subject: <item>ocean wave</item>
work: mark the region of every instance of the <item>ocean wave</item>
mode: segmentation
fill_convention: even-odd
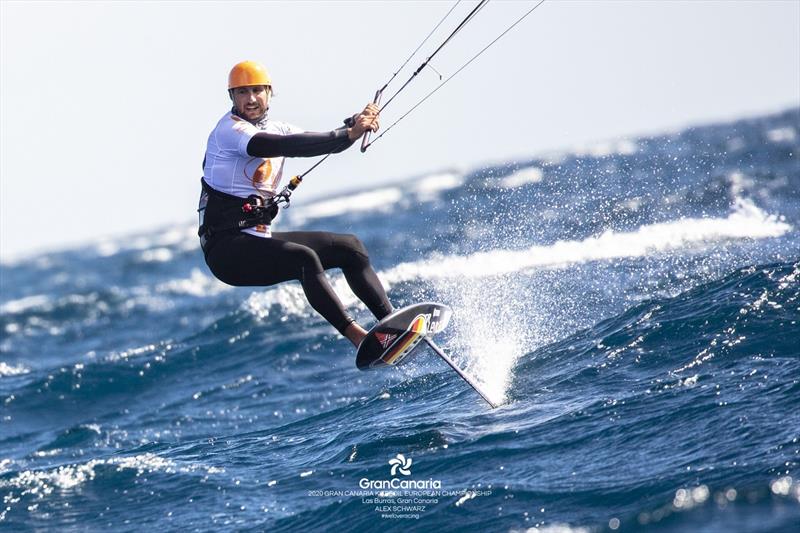
[[[40,334],[61,335],[68,329],[83,328],[98,325],[110,317],[125,318],[137,313],[169,313],[179,307],[176,297],[211,298],[234,289],[198,268],[192,268],[188,276],[169,279],[153,284],[122,286],[110,285],[101,289],[58,296],[34,295],[8,301],[0,305],[0,325],[8,335],[7,341],[17,335],[32,337]]]
[[[0,512],[0,522],[4,521],[6,514],[18,504],[30,506],[36,502],[48,499],[54,494],[73,490],[102,476],[108,476],[114,473],[130,470],[137,476],[154,473],[173,474],[192,474],[211,475],[225,473],[224,469],[194,462],[185,464],[151,453],[144,453],[139,455],[93,459],[83,463],[76,463],[43,470],[26,470],[18,473],[6,472],[0,479],[0,490],[6,491],[5,501],[8,505]]]
[[[577,241],[560,241],[551,245],[533,246],[523,250],[498,249],[465,256],[454,256],[433,257],[414,262],[402,263],[377,273],[385,289],[390,290],[394,285],[418,279],[439,280],[458,278],[482,278],[539,268],[557,268],[594,261],[639,257],[734,239],[758,239],[778,237],[791,230],[792,226],[774,215],[768,215],[749,200],[739,200],[731,214],[724,218],[685,219],[643,226],[632,232],[616,232],[609,230],[599,236]],[[260,319],[268,317],[272,311],[282,316],[314,316],[300,285],[284,284],[277,287],[253,292],[242,305],[242,309]],[[346,307],[365,308],[350,289],[342,275],[329,275],[332,286]],[[449,296],[455,299],[462,298],[463,291]],[[498,385],[495,390],[504,389]]]
[[[502,406],[492,410],[426,346],[406,366],[366,373],[354,369],[352,347],[310,307],[297,281],[266,288],[234,288],[218,282],[204,266],[193,224],[169,226],[149,234],[107,239],[102,244],[38,256],[3,271],[0,325],[0,467],[1,529],[262,529],[270,531],[320,529],[402,531],[411,521],[385,520],[357,497],[310,497],[309,491],[356,488],[361,478],[380,479],[390,475],[390,460],[400,453],[413,460],[413,478],[440,477],[449,489],[463,490],[434,504],[412,525],[427,529],[578,531],[635,530],[648,526],[669,530],[789,530],[800,515],[797,356],[800,291],[796,140],[798,108],[782,114],[579,150],[554,161],[540,155],[464,171],[457,168],[378,187],[362,203],[342,194],[309,201],[310,211],[330,229],[355,233],[363,239],[395,305],[425,300],[444,301],[456,316],[436,342]],[[350,314],[366,325],[373,320],[338,271],[326,273]]]
[[[742,382],[762,380],[759,370],[749,363],[753,353],[765,358],[772,353],[783,355],[790,352],[798,317],[797,304],[800,300],[800,263],[780,263],[740,268],[720,279],[700,284],[678,295],[645,300],[612,317],[606,318],[589,328],[578,331],[556,342],[538,348],[525,356],[518,370],[518,376],[538,375],[538,379],[548,379],[552,372],[542,367],[557,364],[559,380],[563,381],[566,374],[576,373],[569,378],[580,381],[584,375],[594,379],[595,370],[613,368],[628,372],[662,373],[648,393],[683,388],[692,389],[719,371],[719,365],[731,365],[738,358],[747,365],[742,371]],[[670,349],[662,354],[666,345]]]
[[[27,336],[46,334],[57,337],[70,329],[75,329],[97,325],[106,317],[125,316],[135,310],[151,312],[160,312],[174,308],[174,302],[153,292],[149,286],[123,287],[110,286],[103,289],[54,297],[39,295],[6,302],[0,323],[5,323],[5,332]],[[168,285],[162,288],[162,292],[187,292],[185,287],[172,288]]]
[[[173,254],[175,250],[187,251],[198,247],[197,229],[195,224],[180,223],[172,225],[144,234],[135,234],[123,237],[117,236],[103,239],[96,243],[93,248],[95,253],[101,257],[108,257],[116,255],[121,252],[134,251],[141,251],[140,260],[144,262],[154,261],[158,262],[170,260],[165,258],[167,254]]]
[[[536,268],[558,267],[594,261],[647,256],[652,254],[733,239],[762,239],[782,236],[792,229],[791,225],[774,215],[768,215],[749,200],[738,200],[731,215],[724,218],[686,218],[674,221],[643,226],[632,232],[617,232],[609,230],[598,236],[578,241],[561,241],[545,246],[533,246],[523,250],[496,250],[475,253],[468,256],[448,256],[400,264],[382,273],[382,278],[390,284],[421,278],[432,279],[457,277],[470,278],[484,277],[511,273]]]

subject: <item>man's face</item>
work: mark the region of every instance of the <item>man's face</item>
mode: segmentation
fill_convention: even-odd
[[[234,105],[239,114],[243,117],[249,120],[255,120],[263,116],[269,108],[269,102],[271,94],[271,88],[267,86],[250,86],[248,87],[240,87],[233,89],[233,95]]]

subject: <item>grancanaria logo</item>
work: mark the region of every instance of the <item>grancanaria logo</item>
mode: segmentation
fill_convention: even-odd
[[[410,469],[412,462],[412,458],[405,458],[404,454],[398,453],[396,457],[389,460],[389,464],[391,465],[391,475],[396,476],[397,471],[406,476],[411,475],[411,471]]]
[[[441,490],[442,486],[441,480],[431,478],[422,480],[414,479],[401,479],[394,477],[399,473],[405,476],[410,476],[411,472],[412,458],[406,457],[401,453],[398,454],[387,462],[391,465],[391,473],[392,479],[372,480],[368,478],[361,478],[359,481],[359,488],[366,490],[379,490],[383,491],[390,490]]]

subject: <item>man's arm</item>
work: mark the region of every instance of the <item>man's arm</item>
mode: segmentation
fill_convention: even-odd
[[[292,157],[309,157],[341,152],[353,144],[354,140],[349,139],[347,129],[338,129],[330,132],[316,133],[312,132],[284,135],[261,132],[254,135],[247,144],[247,154],[256,157],[275,157],[279,156]]]
[[[287,135],[281,135],[262,132],[256,133],[248,142],[246,149],[248,155],[255,157],[309,157],[341,152],[349,147],[368,130],[376,132],[379,126],[378,115],[378,108],[373,104],[368,104],[362,112],[346,119],[344,128],[340,128],[329,132],[317,133],[306,132]]]

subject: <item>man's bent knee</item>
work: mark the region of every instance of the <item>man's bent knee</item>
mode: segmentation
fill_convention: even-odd
[[[298,275],[297,278],[301,280],[306,275],[310,274],[315,275],[323,272],[324,270],[319,257],[312,249],[305,247],[299,247],[291,251],[291,261],[297,268]]]
[[[343,234],[338,236],[337,237],[337,245],[346,250],[360,266],[365,266],[369,265],[369,257],[366,248],[358,237],[353,234]]]

